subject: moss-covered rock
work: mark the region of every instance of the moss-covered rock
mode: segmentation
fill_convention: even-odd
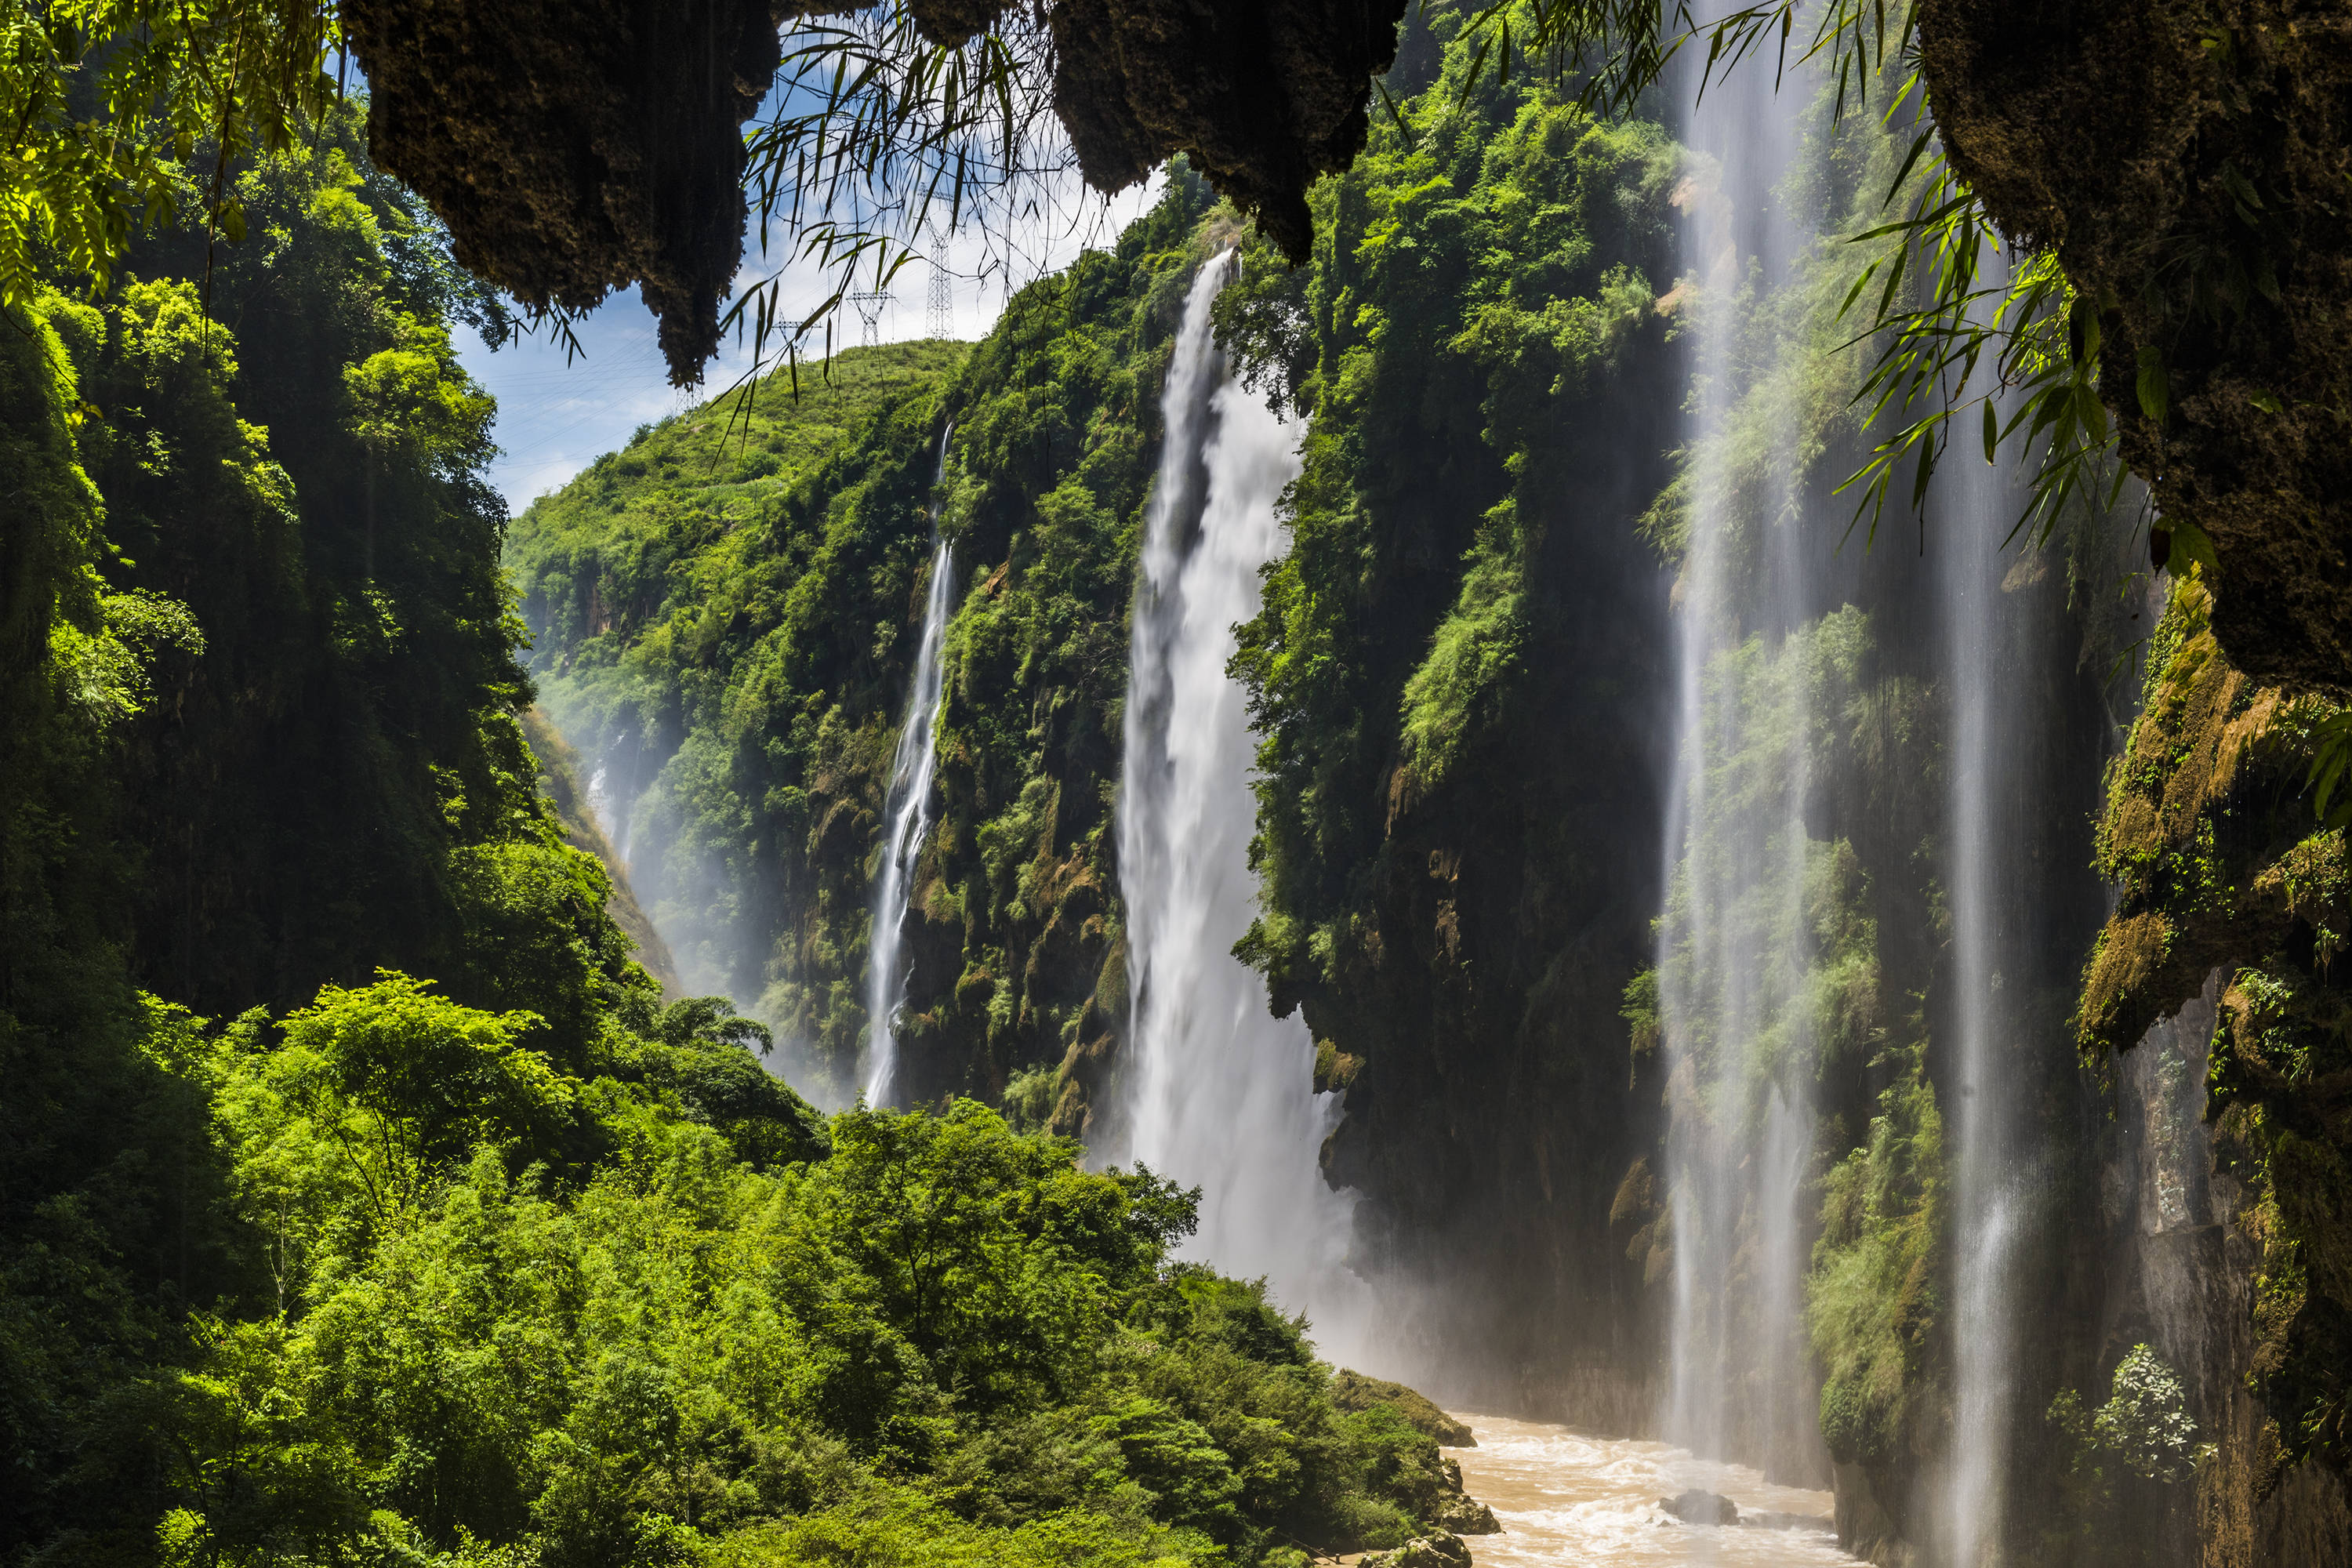
[[[2315,822],[2307,785],[2315,725],[2331,710],[2257,684],[2228,661],[2213,630],[2215,596],[2195,574],[2175,583],[2152,652],[2143,712],[2113,771],[2099,837],[2100,867],[2119,885],[2120,900],[2085,969],[2077,1029],[2083,1048],[2096,1059],[2133,1047],[2151,1021],[2174,1014],[2218,972],[2221,984],[2210,1047],[2207,1108],[2218,1171],[2238,1184],[2230,1223],[2239,1268],[2249,1276],[2250,1317],[2238,1371],[2260,1399],[2259,1419],[2227,1423],[2212,1461],[2200,1474],[2206,1534],[2219,1551],[2279,1526],[2267,1502],[2305,1458],[2336,1475],[2338,1502],[2309,1500],[2297,1530],[2342,1529],[2340,1479],[2352,1453],[2345,1370],[2352,1357],[2352,1057],[2345,1042],[2352,1004],[2331,965],[2352,917],[2343,832]]]

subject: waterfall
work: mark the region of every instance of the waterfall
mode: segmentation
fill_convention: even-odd
[[[585,797],[592,816],[613,847],[621,867],[634,874],[631,858],[635,825],[634,796],[628,790],[617,788],[609,776],[612,769],[611,757],[621,751],[629,738],[626,730],[615,733],[609,745],[596,754]]]
[[[1952,1568],[1970,1568],[1999,1556],[2018,1390],[2017,1312],[2035,1160],[2022,1135],[2028,1112],[2011,1061],[2032,1026],[2020,1006],[2032,869],[2020,859],[2029,816],[2048,795],[2037,788],[2022,731],[2046,717],[2018,697],[2019,674],[2037,658],[2023,607],[2005,593],[2000,541],[2019,510],[2014,473],[1968,460],[1945,476],[1937,532],[1927,564],[1938,588],[1949,729],[1946,811],[1949,827],[1950,999],[1954,1094],[1946,1116],[1952,1155],[1954,1445],[1941,1529]]]
[[[1130,1058],[1120,1087],[1131,1156],[1163,1174],[1202,1188],[1200,1231],[1189,1250],[1229,1274],[1265,1278],[1284,1307],[1312,1315],[1327,1355],[1355,1317],[1357,1283],[1342,1264],[1352,1204],[1321,1179],[1318,1152],[1338,1119],[1337,1097],[1313,1090],[1314,1044],[1301,1018],[1273,1018],[1261,978],[1231,954],[1255,911],[1256,883],[1247,858],[1255,817],[1249,773],[1254,751],[1243,691],[1226,671],[1237,625],[1259,610],[1259,569],[1282,545],[1276,503],[1299,468],[1300,426],[1283,421],[1230,378],[1211,333],[1210,307],[1237,262],[1230,251],[1205,263],[1191,289],[1164,394],[1164,447],[1148,517],[1133,619],[1118,834],[1131,990]]]
[[[1818,1125],[1838,1020],[1814,1015],[1815,983],[1829,962],[1819,910],[1847,832],[1892,830],[1855,805],[1865,784],[1828,761],[1859,721],[1832,679],[1832,647],[1866,648],[1872,680],[1924,689],[1940,732],[1941,772],[1875,785],[1918,803],[1924,895],[1940,904],[1932,971],[1917,970],[1924,1064],[1950,1182],[1928,1210],[1946,1223],[1951,1274],[1938,1327],[1950,1353],[1948,1449],[1920,1456],[1902,1502],[1921,1563],[1969,1568],[2001,1560],[2024,1492],[2017,1479],[2057,1366],[2025,1330],[2029,1310],[2062,1287],[2046,1262],[2055,1163],[2032,1085],[2062,1083],[2073,1059],[2057,997],[2072,994],[2071,822],[2089,808],[2070,798],[2059,754],[2084,736],[2068,729],[2081,638],[2042,561],[2003,550],[2024,499],[2013,453],[1992,467],[1958,449],[1938,473],[1918,542],[1838,554],[1847,506],[1822,493],[1841,474],[1807,473],[1806,380],[1824,345],[1804,319],[1823,276],[1807,251],[1829,237],[1811,168],[1796,174],[1817,84],[1747,68],[1713,80],[1682,132],[1693,159],[1681,193],[1696,278],[1685,548],[1675,595],[1675,771],[1667,816],[1667,901],[1657,932],[1673,1275],[1662,1426],[1701,1457],[1758,1462],[1780,1480],[1825,1485],[1830,1472],[1804,1303],[1826,1170],[1865,1139],[1840,1109],[1841,1147]],[[1990,259],[1979,287],[2000,288]]]
[[[936,752],[936,714],[942,696],[944,633],[951,607],[953,568],[951,546],[935,529],[929,580],[916,665],[899,731],[885,804],[884,826],[868,959],[866,995],[867,1028],[865,1101],[877,1107],[889,1104],[897,1087],[896,1017],[907,982],[903,932],[911,897],[914,865],[929,832],[929,813]],[[941,432],[934,490],[943,478],[950,427]]]
[[[1759,352],[1743,287],[1758,273],[1766,289],[1781,280],[1811,237],[1790,223],[1773,192],[1797,153],[1801,86],[1751,68],[1709,85],[1683,136],[1697,156],[1679,195],[1699,272],[1687,547],[1675,595],[1675,770],[1666,816],[1667,910],[1660,922],[1659,1003],[1667,1072],[1672,1309],[1664,1421],[1667,1436],[1704,1457],[1749,1456],[1769,1461],[1776,1479],[1825,1473],[1801,1313],[1809,1243],[1806,1184],[1815,1123],[1805,1005],[1808,741],[1806,653],[1799,640],[1815,563],[1798,555],[1804,534],[1784,459],[1764,464],[1769,481],[1734,467],[1741,368]],[[1788,451],[1794,430],[1751,432],[1776,457]]]
[[[609,763],[600,759],[596,763],[586,787],[586,800],[592,818],[609,842],[614,843],[619,858],[625,867],[626,852],[618,846],[625,835],[619,833],[619,810],[611,796],[608,782]]]

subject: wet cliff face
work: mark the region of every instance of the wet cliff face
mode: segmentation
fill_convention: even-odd
[[[2085,973],[2078,1027],[2086,1053],[2147,1052],[2189,1025],[2210,1040],[2203,1117],[2210,1123],[2219,1253],[2198,1278],[2223,1304],[2211,1312],[2210,1359],[2230,1393],[2210,1410],[2217,1451],[2199,1471],[2200,1531],[2210,1561],[2334,1561],[2352,1541],[2342,1481],[2348,1457],[2346,1365],[2352,1364],[2352,1273],[2346,1215],[2352,1212],[2352,1064],[2344,1048],[2345,995],[2331,963],[2351,913],[2341,830],[2316,831],[2305,786],[2314,725],[2330,710],[2310,700],[2292,700],[2232,668],[2217,637],[2218,597],[2194,577],[2176,584],[2156,642],[2144,712],[2113,775],[2100,836],[2101,866],[2122,892]]]
[[[2352,1521],[2341,1469],[2284,1430],[2268,1387],[2283,1366],[2309,1352],[2294,1331],[2309,1302],[2295,1288],[2294,1244],[2283,1237],[2263,1154],[2243,1115],[2208,1116],[2207,1076],[2220,1055],[2208,1047],[2230,1026],[2222,971],[2216,971],[2176,1015],[2156,1025],[2114,1068],[2110,1117],[2089,1135],[2100,1146],[2097,1269],[2107,1286],[2095,1330],[2101,1356],[2113,1363],[2136,1343],[2149,1343],[2181,1376],[2183,1405],[2201,1445],[2181,1484],[2156,1489],[2121,1476],[2126,1494],[2116,1525],[2140,1561],[2195,1562],[2229,1567],[2335,1563],[2352,1552]]]
[[[2352,43],[2334,8],[2300,0],[2236,0],[2221,5],[2102,0],[2053,7],[2023,0],[1925,0],[1918,11],[1920,59],[1950,159],[2009,235],[2054,245],[2069,278],[2105,324],[2100,381],[2132,469],[2149,479],[2161,511],[2210,535],[2220,564],[2213,628],[2231,661],[2251,679],[2292,689],[2340,688],[2352,679],[2352,545],[2344,420],[2352,382],[2352,207],[2346,182]],[[2159,421],[2143,405],[2158,380],[2168,408]]]
[[[1328,1179],[1357,1193],[1355,1265],[1391,1294],[1404,1346],[1457,1397],[1565,1413],[1622,1429],[1644,1419],[1647,1357],[1637,1304],[1643,1267],[1612,1226],[1612,1204],[1646,1122],[1630,1094],[1619,994],[1643,960],[1656,895],[1661,756],[1649,721],[1663,676],[1665,578],[1633,525],[1664,479],[1682,365],[1655,300],[1669,288],[1676,149],[1653,128],[1598,129],[1539,91],[1488,85],[1450,114],[1440,89],[1405,107],[1411,138],[1383,123],[1353,170],[1317,190],[1315,264],[1292,274],[1262,245],[1217,303],[1221,335],[1250,380],[1309,415],[1301,473],[1285,506],[1290,538],[1235,658],[1260,730],[1258,843],[1265,911],[1238,951],[1265,972],[1278,1012],[1300,1006],[1318,1044],[1319,1086],[1344,1091],[1345,1117],[1323,1155]]]

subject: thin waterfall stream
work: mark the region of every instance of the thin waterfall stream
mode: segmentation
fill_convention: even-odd
[[[1667,805],[1667,907],[1661,921],[1659,997],[1669,1069],[1666,1152],[1675,1247],[1664,1435],[1705,1457],[1772,1456],[1776,1479],[1824,1478],[1803,1330],[1802,1287],[1810,1240],[1802,1212],[1814,1128],[1803,980],[1808,957],[1803,913],[1811,847],[1803,820],[1809,759],[1802,660],[1765,655],[1806,619],[1808,581],[1785,481],[1763,499],[1742,493],[1731,453],[1752,272],[1777,281],[1807,242],[1772,195],[1797,153],[1801,86],[1737,72],[1702,98],[1684,137],[1704,158],[1681,195],[1700,283],[1690,438],[1695,448],[1688,547],[1680,582],[1675,654],[1675,773]],[[1777,453],[1795,432],[1772,428],[1759,437]]]
[[[1936,544],[1926,562],[1939,597],[1952,761],[1947,784],[1950,841],[1951,1020],[1957,1092],[1948,1115],[1953,1155],[1952,1238],[1955,1279],[1953,1455],[1937,1530],[1952,1568],[1970,1568],[1999,1556],[2012,1515],[2008,1480],[2021,1417],[2021,1312],[2026,1260],[2039,1227],[2031,1194],[2049,1175],[2027,1131],[2032,1115],[2019,1063],[2019,1045],[2032,1038],[2032,908],[2037,870],[2023,849],[2035,813],[2046,811],[2054,791],[2043,748],[2034,742],[2042,716],[2019,696],[2017,675],[2045,657],[2036,647],[2035,598],[2018,595],[2039,566],[2032,554],[2004,560],[2003,537],[2019,515],[2022,485],[2014,467],[1969,463],[1950,478]]]
[[[897,1087],[896,1017],[907,984],[904,931],[913,889],[912,871],[929,831],[929,805],[936,757],[936,718],[942,694],[945,627],[952,607],[953,548],[935,529],[928,589],[915,668],[895,752],[886,804],[866,978],[866,1064],[863,1098],[870,1106],[888,1106]],[[950,426],[941,431],[934,489],[943,476]]]
[[[1247,855],[1256,810],[1249,775],[1254,749],[1243,691],[1226,671],[1238,624],[1259,608],[1259,568],[1282,548],[1276,502],[1297,471],[1301,426],[1282,420],[1231,378],[1213,335],[1209,310],[1238,261],[1230,250],[1207,261],[1192,285],[1163,396],[1166,437],[1148,519],[1134,611],[1118,834],[1131,980],[1131,1055],[1121,1091],[1130,1157],[1202,1193],[1194,1253],[1230,1275],[1265,1278],[1286,1309],[1308,1312],[1327,1354],[1343,1354],[1360,1320],[1363,1287],[1343,1266],[1352,1202],[1325,1183],[1317,1156],[1337,1119],[1337,1099],[1313,1089],[1314,1044],[1302,1019],[1271,1016],[1262,979],[1231,953],[1255,910],[1256,885]]]

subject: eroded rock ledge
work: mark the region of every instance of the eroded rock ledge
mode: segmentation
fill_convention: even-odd
[[[634,282],[660,322],[660,342],[676,384],[691,384],[718,346],[718,309],[741,257],[746,155],[740,128],[758,108],[782,60],[777,29],[799,17],[866,9],[874,0],[352,0],[342,13],[353,52],[371,86],[370,142],[374,161],[417,188],[449,228],[458,261],[530,306],[584,310]],[[1249,213],[1294,261],[1306,259],[1313,237],[1305,191],[1318,175],[1346,167],[1365,143],[1370,79],[1392,63],[1405,0],[1059,0],[1045,14],[1055,54],[1055,103],[1090,184],[1106,192],[1131,185],[1178,152]],[[1000,20],[1003,0],[914,0],[916,22],[934,42],[957,46]]]
[[[2307,690],[2352,685],[2352,13],[2321,0],[1923,0],[1917,11],[1921,63],[1950,160],[2011,237],[2053,244],[2071,281],[2102,310],[2101,382],[2130,468],[2149,480],[2164,515],[2197,524],[2212,539],[2220,568],[2212,627],[2233,664],[2256,682]],[[2160,426],[2141,408],[2142,374],[2160,365],[2168,416]]]
[[[843,5],[763,0],[350,0],[341,13],[353,54],[370,82],[370,152],[377,163],[414,185],[449,228],[458,261],[530,306],[585,310],[634,281],[660,322],[660,342],[677,384],[692,383],[718,345],[718,307],[741,256],[743,122],[756,109],[780,65],[779,19]]]

